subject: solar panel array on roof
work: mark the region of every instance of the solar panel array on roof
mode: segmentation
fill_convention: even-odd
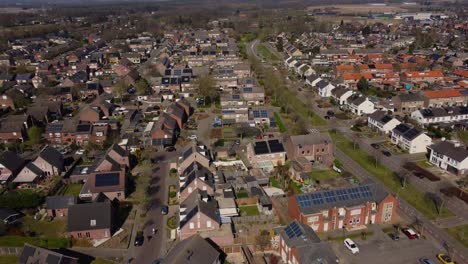
[[[236,100],[240,99],[240,95],[239,94],[235,94],[231,96],[233,97],[232,98]]]
[[[182,158],[184,160],[188,158],[193,152],[193,150],[191,146],[190,148],[189,148],[183,153]]]
[[[269,153],[269,148],[268,150],[267,142],[263,141],[258,141],[260,142],[256,142],[254,146],[254,150],[256,154],[265,154]]]
[[[295,237],[299,237],[303,235],[303,233],[301,229],[297,223],[298,222],[293,222],[285,228],[285,231],[288,237],[291,238]]]
[[[89,132],[89,131],[91,127],[91,125],[89,124],[79,124],[76,129],[77,132]]]
[[[389,116],[387,115],[386,115],[381,119],[382,123],[386,123],[385,124],[389,122],[389,121],[393,119]]]
[[[285,151],[283,146],[279,141],[280,140],[270,140],[269,139],[268,144],[272,153],[281,152]]]
[[[102,174],[96,174],[95,179],[95,186],[98,187],[112,186],[119,185],[120,181],[120,173],[104,173]]]
[[[404,134],[404,137],[408,139],[413,139],[420,134],[420,131],[414,128],[412,129],[411,129]]]
[[[169,76],[173,73],[172,72],[170,69],[166,69],[165,71],[165,75],[168,76]]]
[[[175,69],[174,71],[174,75],[181,75],[182,74],[182,70],[180,69]]]
[[[253,88],[251,87],[244,87],[243,90],[245,92],[252,92],[253,90]]]
[[[253,114],[254,118],[267,118],[268,116],[268,115],[267,111],[262,109],[263,110],[253,110]]]
[[[53,123],[49,124],[49,125],[47,129],[47,131],[53,133],[62,131],[63,125],[63,123]]]
[[[369,186],[359,186],[351,188],[325,191],[303,194],[296,196],[300,207],[304,208],[307,207],[316,206],[328,203],[330,204],[334,203],[367,198],[371,198],[373,196],[371,190]]]

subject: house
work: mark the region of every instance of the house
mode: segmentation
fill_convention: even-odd
[[[352,113],[357,115],[360,116],[364,114],[370,114],[374,112],[375,111],[374,107],[374,103],[370,101],[367,97],[361,94],[352,94],[346,101],[346,106]]]
[[[468,174],[468,152],[467,148],[458,144],[454,144],[447,141],[441,141],[441,142],[428,146],[429,156],[429,162],[440,168],[458,176],[462,176]]]
[[[13,179],[14,179],[21,170],[23,168],[25,161],[19,156],[15,153],[11,151],[5,151],[0,154],[0,184],[4,184]]]
[[[80,111],[79,116],[80,121],[86,122],[95,123],[99,122],[104,116],[104,114],[100,108],[96,106],[93,106],[87,105]]]
[[[178,229],[180,240],[183,240],[204,231],[217,230],[220,226],[220,220],[217,211],[217,203],[215,199],[207,194],[205,191],[197,190],[189,195],[180,205],[179,215],[180,223]]]
[[[87,239],[91,240],[100,239],[106,239],[111,237],[115,229],[116,218],[115,211],[111,202],[107,200],[99,202],[76,204],[69,207],[68,214],[68,232],[71,238],[76,239]]]
[[[269,171],[272,171],[274,167],[284,165],[286,157],[286,152],[282,143],[277,139],[271,139],[273,140],[258,141],[251,143],[247,144],[247,156],[253,167],[254,168],[258,168]]]
[[[333,98],[338,105],[345,105],[348,98],[354,93],[353,90],[340,86],[337,87],[331,91],[331,98]]]
[[[13,181],[14,183],[18,183],[27,186],[34,187],[37,182],[44,176],[44,172],[31,162],[28,162],[21,170]]]
[[[78,258],[73,257],[62,254],[48,249],[39,247],[25,243],[24,246],[20,256],[19,255],[18,262],[20,264],[42,263],[53,264],[76,264],[80,263]]]
[[[332,84],[323,80],[322,80],[318,82],[317,81],[316,86],[318,90],[318,94],[322,97],[327,98],[325,97],[330,97],[331,95],[332,90],[336,87]]]
[[[368,125],[370,129],[377,130],[383,134],[387,134],[392,131],[395,127],[401,123],[399,120],[394,117],[389,116],[386,111],[378,110],[368,116]]]
[[[0,95],[0,108],[4,110],[9,109],[15,109],[14,102],[10,95],[2,94],[4,95]]]
[[[206,191],[208,195],[213,196],[215,189],[215,182],[214,177],[212,173],[208,168],[203,166],[195,161],[179,176],[179,182],[180,186],[179,193],[179,200],[185,200],[193,191],[198,190]]]
[[[408,151],[410,154],[426,152],[429,145],[432,144],[432,139],[423,132],[415,128],[410,127],[409,125],[402,123],[395,127],[392,131],[391,138],[391,142],[399,147],[404,150]]]
[[[43,172],[45,176],[52,175],[59,175],[65,171],[63,155],[56,149],[50,146],[45,146],[39,153],[38,157],[32,163]]]
[[[8,115],[5,119],[1,120],[0,125],[0,141],[5,143],[24,142],[27,137],[27,129],[29,128],[30,120],[29,116],[23,115]]]
[[[306,76],[306,80],[305,82],[311,86],[314,87],[316,87],[316,84],[321,81],[323,81],[323,79],[319,77],[318,77],[315,75],[311,75],[307,77]]]
[[[257,108],[252,108],[249,112],[249,120],[253,120],[254,122],[257,127],[270,127],[272,122],[271,121],[271,120],[275,120],[274,118],[274,114],[266,108],[260,107],[255,107]]]
[[[25,215],[20,212],[12,209],[6,208],[0,208],[0,220],[3,221],[4,224],[11,224],[15,222],[24,216]]]
[[[191,144],[184,149],[182,150],[182,154],[179,158],[178,163],[178,172],[180,176],[182,174],[195,162],[199,164],[203,167],[208,168],[210,167],[210,158],[208,150],[205,146],[201,145],[199,145]]]
[[[410,113],[416,110],[423,108],[425,104],[425,97],[419,94],[415,93],[408,93],[406,94],[401,94],[394,98],[395,108],[396,111],[406,113]]]
[[[411,113],[412,119],[416,120],[419,124],[424,125],[439,123],[445,123],[458,122],[463,121],[468,119],[468,107],[464,106],[455,106],[451,107],[443,107],[427,108],[415,111]]]
[[[47,216],[50,217],[61,217],[68,216],[68,210],[70,206],[77,204],[77,197],[75,196],[47,196],[46,199],[46,204]]]
[[[444,77],[444,75],[442,71],[428,71],[424,72],[410,71],[404,71],[403,76],[404,80],[409,81],[414,83],[418,82],[422,82],[433,83],[437,81],[443,81]]]
[[[284,146],[286,150],[288,159],[293,160],[302,157],[306,158],[310,163],[311,160],[315,164],[322,164],[326,166],[331,166],[334,160],[333,152],[334,146],[330,137],[328,134],[313,133],[304,135],[288,136],[283,140]]]
[[[222,255],[218,249],[211,243],[206,240],[199,235],[194,235],[184,240],[179,242],[171,249],[160,263],[163,264],[197,264],[201,263],[206,264],[222,264]]]
[[[325,264],[338,263],[339,260],[328,243],[320,241],[320,239],[311,227],[296,220],[295,220],[285,227],[278,228],[276,231],[279,237],[279,253],[284,263],[311,264]]]
[[[112,201],[116,199],[120,201],[124,200],[126,197],[126,191],[127,181],[124,168],[119,170],[109,171],[96,171],[91,173],[87,179],[79,195],[80,199],[89,200],[89,199],[93,200],[97,198],[101,194],[105,195],[108,199]]]
[[[311,193],[300,194],[288,197],[288,209],[289,215],[303,224],[311,227],[315,232],[323,232],[346,229],[351,230],[364,227],[368,224],[380,224],[391,223],[395,218],[398,205],[398,201],[393,195],[386,192],[373,183],[364,183],[361,185],[352,187],[329,190],[324,190]]]
[[[459,89],[442,89],[440,90],[428,90],[424,92],[425,100],[425,106],[428,107],[457,106],[467,105],[468,101],[468,91]]]

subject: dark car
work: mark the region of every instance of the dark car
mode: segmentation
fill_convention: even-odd
[[[327,110],[327,115],[331,117],[333,117],[335,115],[333,111],[329,110],[328,112]]]
[[[378,144],[374,143],[372,143],[371,146],[375,149],[379,149],[380,147]]]
[[[331,117],[327,115],[323,117],[326,119],[329,120],[330,118]]]
[[[390,155],[392,154],[388,151],[384,150],[383,152],[382,150],[383,155],[384,155],[388,157],[392,156]]]
[[[139,231],[136,236],[135,239],[134,245],[137,246],[142,246],[144,241],[144,236],[142,231]]]
[[[421,264],[435,264],[433,261],[427,258],[420,258],[419,261]]]
[[[168,152],[171,152],[176,151],[176,148],[172,146],[170,146],[166,148],[167,153]]]
[[[392,240],[397,241],[399,240],[399,235],[395,233],[390,233],[389,236]]]
[[[168,206],[164,205],[162,206],[161,207],[161,214],[166,215],[168,214],[169,210]]]

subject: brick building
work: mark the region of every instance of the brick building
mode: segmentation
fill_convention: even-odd
[[[352,229],[370,224],[390,223],[395,217],[397,208],[397,201],[395,197],[373,184],[365,184],[355,187],[331,190],[327,190],[310,193],[296,195],[288,198],[289,205],[288,209],[290,216],[302,223],[308,225],[318,232],[323,232],[336,230],[340,230],[343,228]]]

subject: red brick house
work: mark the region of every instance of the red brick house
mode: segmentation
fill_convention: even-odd
[[[11,97],[5,94],[4,94],[0,96],[0,108],[3,109],[15,109],[14,103]]]
[[[99,107],[93,106],[88,106],[81,110],[80,115],[80,121],[95,123],[100,121],[104,115],[104,114]]]
[[[179,196],[180,200],[185,200],[193,191],[199,190],[206,191],[209,196],[213,195],[215,187],[213,174],[207,168],[195,161],[181,174],[179,178],[180,186]]]
[[[71,238],[78,239],[87,239],[92,240],[110,238],[115,229],[115,209],[110,201],[107,200],[103,202],[86,203],[73,205],[68,209],[68,232]]]
[[[110,200],[116,199],[121,201],[126,198],[126,177],[124,168],[116,171],[96,172],[91,173],[86,182],[80,194],[80,198],[82,197],[87,198],[91,197],[92,200],[96,199],[101,193],[106,196]]]
[[[284,146],[286,150],[288,159],[293,160],[298,158],[303,157],[310,161],[314,162],[314,164],[322,164],[326,166],[331,166],[334,160],[333,150],[334,146],[328,134],[320,134],[310,134],[304,135],[290,136],[286,137],[283,141]]]
[[[204,192],[200,190],[196,190],[187,197],[180,205],[179,216],[180,222],[178,232],[181,241],[200,232],[216,230],[220,227],[220,219],[217,213],[217,203],[215,199]]]
[[[179,175],[183,174],[192,164],[197,163],[198,165],[196,166],[206,167],[204,168],[209,168],[210,164],[210,159],[208,155],[207,150],[205,146],[200,146],[193,144],[192,144],[188,146],[183,150],[178,162],[178,169]]]
[[[5,119],[1,120],[0,125],[0,141],[4,143],[13,142],[22,142],[26,139],[27,135],[27,130],[31,123],[31,118],[26,115],[8,115]]]
[[[64,217],[68,216],[68,210],[70,206],[77,204],[77,197],[75,196],[50,196],[46,197],[46,202],[47,216],[50,217]]]
[[[312,228],[295,220],[285,227],[277,229],[277,239],[279,242],[278,252],[284,263],[311,264],[334,263],[338,263],[339,260],[328,242],[322,242]]]
[[[336,230],[340,230],[343,228],[352,229],[364,226],[368,224],[377,224],[390,223],[395,219],[398,203],[396,198],[392,195],[387,193],[374,184],[365,184],[359,186],[348,188],[331,190],[327,190],[297,195],[288,197],[288,211],[290,216],[302,223],[311,227],[317,232],[323,232]]]

